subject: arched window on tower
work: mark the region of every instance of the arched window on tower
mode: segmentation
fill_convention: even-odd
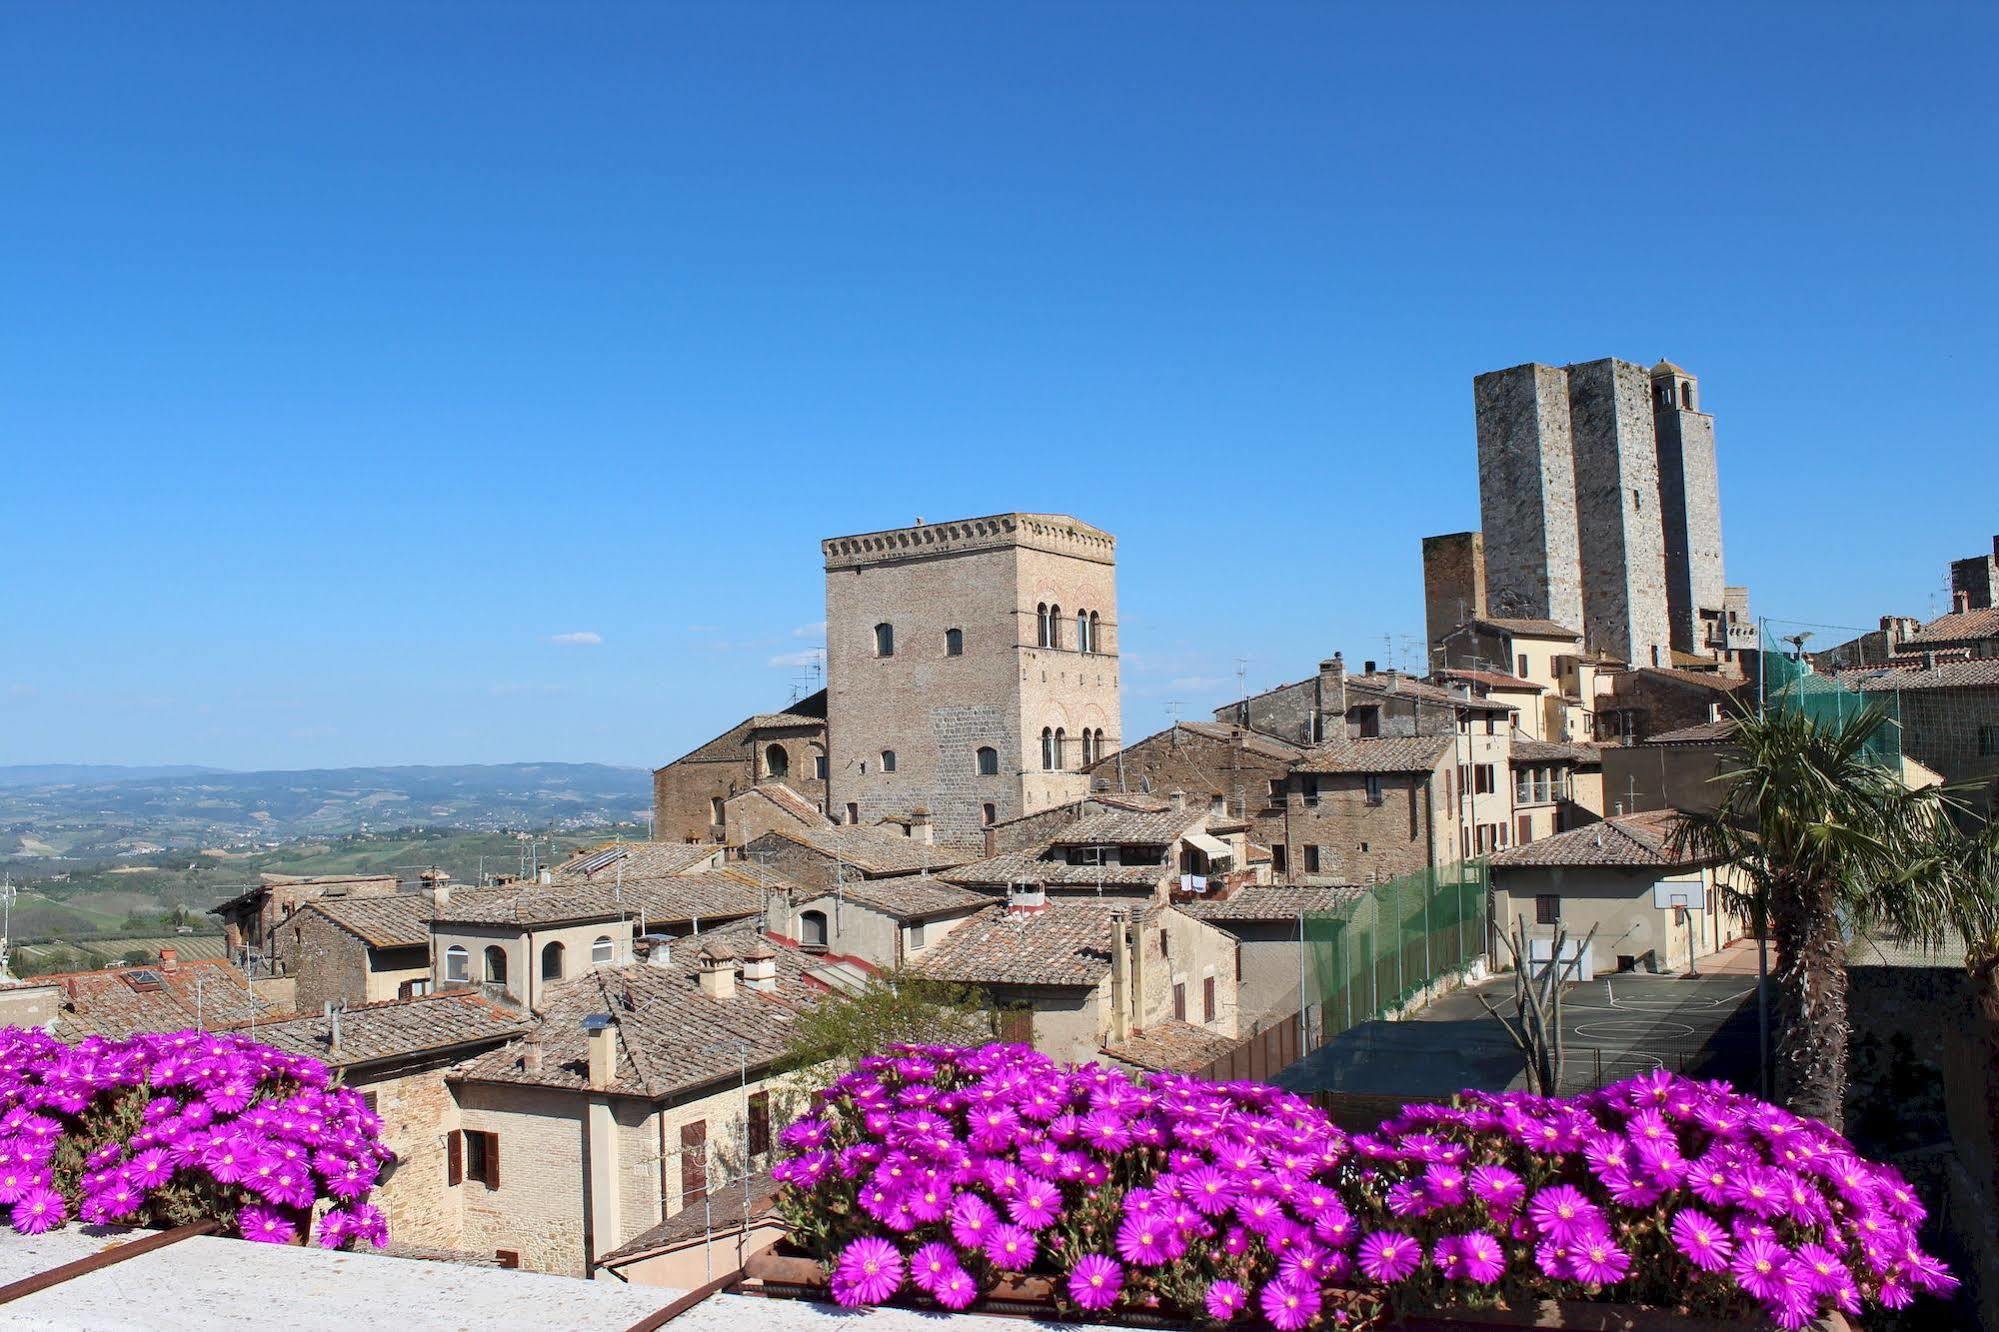
[[[989,746],[981,746],[976,751],[976,771],[979,776],[997,776],[999,771],[997,750]]]
[[[1091,621],[1088,612],[1078,610],[1076,617],[1076,628],[1077,632],[1076,645],[1079,652],[1088,653],[1094,651],[1091,636]]]
[[[1054,735],[1054,759],[1053,768],[1060,770],[1066,765],[1066,728],[1056,728]]]
[[[1045,603],[1038,603],[1037,608],[1037,625],[1036,644],[1040,647],[1049,647],[1051,640],[1049,606]]]
[[[1055,734],[1052,728],[1044,727],[1041,736],[1041,761],[1043,770],[1054,770],[1056,766],[1056,747]]]
[[[881,623],[874,627],[875,653],[878,657],[892,657],[894,653],[894,633],[891,623]]]
[[[963,654],[963,633],[961,629],[953,627],[946,630],[945,637],[945,650],[947,656],[958,656]]]
[[[1090,651],[1094,653],[1102,652],[1100,633],[1099,613],[1092,610],[1089,614],[1089,629]]]
[[[880,754],[881,770],[885,773],[891,773],[896,771],[897,759],[895,751],[891,749],[884,749]]]
[[[1086,769],[1095,759],[1093,744],[1092,732],[1087,728],[1080,733],[1081,755],[1081,764]]]
[[[1104,731],[1100,728],[1096,728],[1093,733],[1093,751],[1097,759],[1101,759],[1106,756]]]
[[[788,754],[782,745],[773,743],[765,749],[765,767],[767,776],[774,779],[782,779],[788,776],[789,764]]]
[[[1061,648],[1060,638],[1062,625],[1062,612],[1059,605],[1051,604],[1049,608],[1049,637],[1046,646],[1053,648]]]

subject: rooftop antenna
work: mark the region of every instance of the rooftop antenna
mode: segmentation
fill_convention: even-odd
[[[11,907],[19,889],[11,882],[11,874],[0,876],[0,914],[5,923],[0,925],[0,978],[11,979],[10,963],[11,957]]]
[[[1164,705],[1169,713],[1171,724],[1176,728],[1178,723],[1178,712],[1184,701],[1174,699],[1165,700]]]
[[[1239,702],[1246,702],[1246,670],[1248,658],[1243,656],[1239,656],[1235,659],[1239,690]]]

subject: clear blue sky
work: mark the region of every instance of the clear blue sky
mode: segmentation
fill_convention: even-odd
[[[1238,655],[1253,687],[1300,676],[1331,650],[1380,659],[1421,633],[1419,538],[1477,525],[1470,377],[1520,361],[1671,357],[1699,374],[1721,444],[1728,572],[1770,616],[1848,624],[1933,609],[1947,560],[1985,550],[1998,527],[1995,6],[798,5],[467,4],[10,6],[0,21],[0,441],[4,441],[0,760],[278,766],[546,759],[662,763],[751,711],[783,703],[822,616],[818,537],[1008,509],[1070,511],[1119,535],[1127,736],[1233,696]]]

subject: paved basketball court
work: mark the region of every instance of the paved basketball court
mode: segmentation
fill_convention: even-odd
[[[1563,1002],[1564,1091],[1579,1091],[1661,1067],[1701,1078],[1725,1078],[1753,1091],[1757,1068],[1757,1036],[1753,950],[1744,975],[1739,949],[1733,949],[1699,977],[1622,973],[1568,986]],[[1463,1088],[1518,1089],[1525,1086],[1520,1055],[1500,1025],[1477,1002],[1480,994],[1511,1017],[1513,978],[1506,976],[1442,997],[1408,1022],[1365,1022],[1335,1037],[1328,1045],[1283,1071],[1274,1081],[1295,1091],[1334,1090],[1380,1095],[1442,1096]]]

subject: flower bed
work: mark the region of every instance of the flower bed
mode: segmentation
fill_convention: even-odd
[[[1643,1303],[1682,1314],[1801,1327],[1823,1314],[1876,1302],[1893,1307],[1955,1283],[1913,1240],[1922,1209],[1894,1171],[1861,1161],[1836,1133],[1723,1087],[1656,1074],[1571,1100],[1467,1094],[1458,1106],[1413,1106],[1372,1134],[1348,1136],[1303,1100],[1261,1083],[1212,1084],[1172,1073],[1134,1079],[1102,1066],[1062,1067],[1022,1046],[907,1048],[869,1061],[822,1092],[819,1112],[786,1129],[779,1206],[797,1241],[824,1265],[833,1298],[851,1307],[901,1298],[961,1310],[998,1288],[1046,1287],[1061,1313],[1174,1313],[1196,1323],[1262,1322],[1285,1332],[1320,1324],[1362,1328],[1395,1312],[1500,1306],[1532,1311],[1545,1299]]]
[[[352,1090],[332,1088],[323,1063],[256,1044],[243,1036],[192,1031],[110,1040],[93,1036],[72,1047],[38,1030],[0,1027],[0,1198],[15,1230],[36,1235],[72,1220],[166,1226],[215,1219],[247,1239],[283,1244],[303,1239],[317,1202],[332,1201],[318,1221],[318,1242],[331,1248],[387,1241],[385,1220],[367,1200],[389,1152],[379,1141],[380,1121]]]

